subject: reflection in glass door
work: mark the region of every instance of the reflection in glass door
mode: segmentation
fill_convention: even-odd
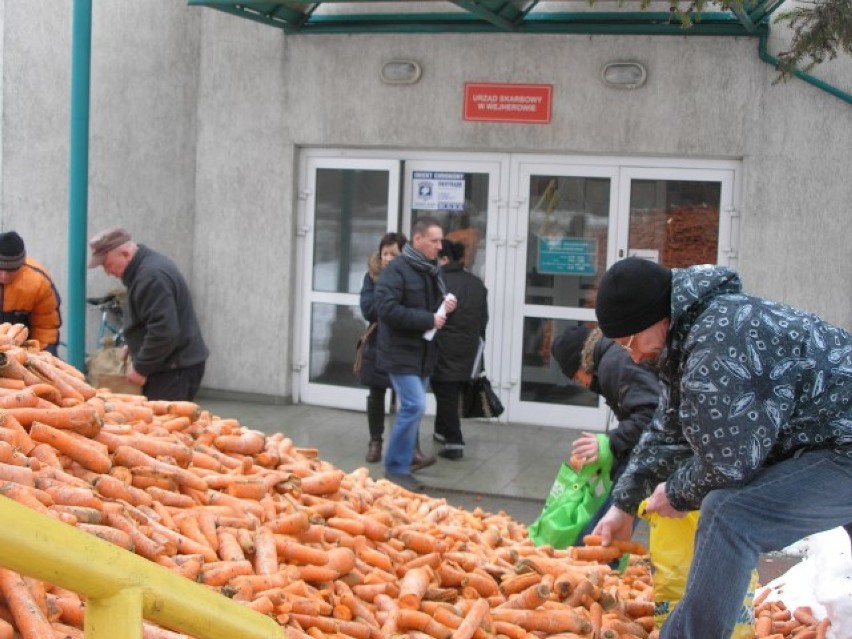
[[[313,221],[304,226],[306,232],[303,263],[311,278],[306,278],[302,312],[300,379],[301,399],[306,402],[346,408],[363,405],[364,392],[353,372],[356,342],[367,326],[360,313],[359,295],[369,256],[377,251],[379,240],[385,232],[395,226],[398,218],[399,163],[394,161],[327,159],[317,158],[308,162],[307,209],[305,219]]]
[[[516,329],[512,333],[510,350],[513,354],[511,386],[511,419],[553,425],[600,429],[606,417],[597,396],[565,377],[550,353],[553,341],[566,328],[580,324],[594,327],[594,297],[597,284],[607,267],[610,242],[610,213],[615,193],[614,171],[610,168],[521,165],[518,184],[520,209],[516,218],[516,233],[520,241],[514,266],[516,299],[514,304]]]
[[[732,256],[730,247],[733,171],[659,169],[630,169],[623,172],[622,188],[629,203],[629,220],[627,228],[627,254],[649,259],[671,268],[680,268],[697,264],[715,263],[728,265]]]

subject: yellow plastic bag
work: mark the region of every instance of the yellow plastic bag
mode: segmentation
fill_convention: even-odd
[[[639,509],[639,516],[648,521],[650,531],[649,552],[653,570],[654,610],[654,625],[659,629],[680,600],[685,590],[686,582],[694,551],[694,543],[700,511],[693,511],[682,518],[672,518],[645,512],[646,500],[641,503]],[[743,601],[731,639],[751,639],[754,635],[754,612],[753,601],[758,582],[757,570],[753,570],[748,591]]]

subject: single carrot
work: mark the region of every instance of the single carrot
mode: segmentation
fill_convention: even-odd
[[[415,568],[408,571],[401,580],[399,588],[398,605],[402,608],[415,610],[419,609],[421,601],[427,590],[433,578],[433,571],[427,567]]]
[[[510,608],[527,609],[531,610],[537,608],[549,599],[551,592],[550,587],[540,582],[529,586],[520,592],[513,595],[504,603],[497,608]]]
[[[627,553],[640,555],[644,555],[648,554],[645,546],[641,543],[629,540],[612,540],[610,546],[617,548],[623,553]],[[590,534],[583,537],[583,543],[587,546],[602,546],[602,539],[600,535],[594,535]]]
[[[134,552],[134,545],[133,540],[129,534],[119,529],[108,526],[80,522],[76,525],[79,529],[89,533],[113,544]]]
[[[318,472],[306,477],[302,478],[299,485],[301,492],[310,495],[326,495],[336,493],[340,488],[344,473],[339,470]]]
[[[505,621],[521,627],[528,631],[539,631],[551,634],[566,632],[573,632],[579,634],[584,634],[590,632],[591,628],[590,622],[579,615],[571,609],[539,610],[524,610],[505,608],[492,610],[491,614],[494,621]]]
[[[264,449],[265,441],[265,436],[261,433],[254,431],[247,431],[239,435],[222,435],[215,438],[212,444],[217,448],[223,452],[230,453],[236,453],[248,455],[254,455],[260,452]]]
[[[113,464],[109,456],[95,447],[94,443],[73,437],[71,433],[52,427],[35,420],[30,427],[30,437],[35,441],[49,445],[76,461],[86,468],[98,473],[108,473]]]
[[[94,436],[100,428],[100,424],[96,410],[91,406],[82,404],[77,406],[66,408],[28,408],[8,409],[8,414],[12,416],[25,427],[29,427],[35,421],[58,429],[71,430],[87,436]]]
[[[212,586],[220,586],[226,584],[232,579],[238,576],[249,575],[253,573],[252,563],[248,561],[218,561],[214,562],[209,562],[203,566],[199,578],[202,583]]]

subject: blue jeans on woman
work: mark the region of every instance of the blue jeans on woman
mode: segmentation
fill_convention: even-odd
[[[758,562],[759,554],[781,549],[808,535],[845,525],[852,520],[852,458],[828,449],[807,451],[797,456],[766,467],[746,485],[738,488],[712,490],[702,502],[694,553],[684,595],[661,629],[660,639],[725,639],[731,635],[754,568]]]
[[[426,392],[428,377],[422,377],[411,374],[398,374],[390,373],[389,378],[398,398],[399,408],[393,424],[389,442],[385,456],[384,468],[388,475],[411,475],[411,462],[417,442],[421,420],[426,408]]]

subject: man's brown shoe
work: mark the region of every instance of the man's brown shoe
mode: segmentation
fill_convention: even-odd
[[[436,457],[434,456],[424,454],[419,448],[419,445],[415,450],[411,465],[411,471],[417,471],[432,465],[436,462]]]

